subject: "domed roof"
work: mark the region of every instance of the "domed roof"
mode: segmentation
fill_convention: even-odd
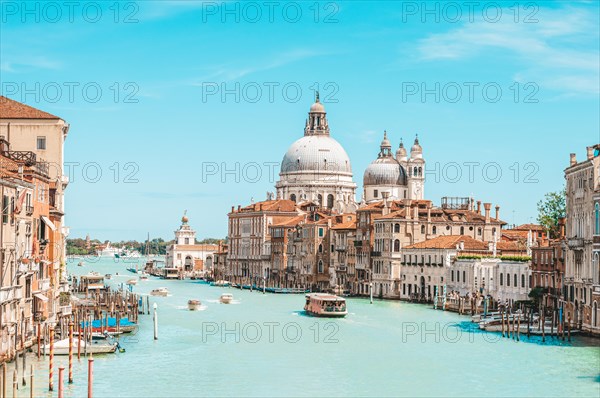
[[[351,173],[351,165],[349,157],[341,145],[334,139],[327,135],[309,135],[301,138],[294,142],[289,148],[284,156],[281,166],[281,173],[301,171],[337,171],[345,173]]]
[[[366,169],[363,178],[363,186],[378,185],[403,185],[403,186],[407,185],[406,173],[403,167],[392,157],[380,157],[373,161]]]
[[[318,97],[316,101],[316,102],[311,105],[310,110],[311,113],[325,113],[325,109],[322,103],[320,103]]]
[[[422,152],[422,148],[419,143],[418,136],[415,139],[414,144],[411,149],[411,156],[414,154],[421,154]]]
[[[398,159],[402,159],[407,157],[407,153],[406,149],[403,144],[402,139],[399,146],[399,147],[396,152],[396,158]]]

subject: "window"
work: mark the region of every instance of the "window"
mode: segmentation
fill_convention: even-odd
[[[10,224],[13,225],[14,225],[15,221],[14,213],[15,207],[15,199],[16,198],[12,197],[10,199],[10,208],[9,208],[11,216],[10,220]]]
[[[377,198],[378,196],[378,191],[376,188],[373,192],[374,197]]]
[[[452,270],[451,273],[451,281],[454,282],[454,270]]]
[[[327,197],[327,206],[330,210],[331,209],[334,207],[334,198],[332,194],[329,194]]]
[[[296,196],[295,194],[291,194],[290,196],[290,200],[294,202],[296,202],[297,198],[296,200]]]
[[[595,233],[596,235],[600,235],[600,204],[596,202],[595,207]]]
[[[503,275],[504,274],[500,273],[500,278],[499,285],[502,286],[503,286]]]
[[[185,238],[184,240],[186,245],[190,244],[189,243],[189,238]]]
[[[7,225],[8,221],[9,201],[9,197],[5,195],[4,194],[2,201],[2,223]]]
[[[510,287],[510,274],[507,273],[506,280],[507,286]]]
[[[400,250],[400,242],[397,238],[394,242],[394,252],[399,252]]]
[[[482,234],[482,229],[480,226],[477,231],[478,236],[481,236]]]
[[[400,231],[400,224],[398,223],[397,222],[394,226],[394,231],[395,233],[399,233]]]
[[[318,235],[319,237],[323,237],[324,235],[324,230],[323,228],[319,228],[318,231]]]
[[[521,276],[521,287],[524,288],[525,288],[525,276],[523,273]]]
[[[514,274],[514,280],[513,278],[514,283],[514,287],[518,287],[518,283],[517,274]]]
[[[432,229],[432,234],[436,234],[437,233],[437,229],[436,226],[433,226]]]
[[[38,137],[37,138],[37,149],[40,150],[46,150],[46,137],[44,136],[40,136]]]
[[[319,253],[322,253],[323,251],[323,246],[320,244],[318,248]]]
[[[461,226],[460,229],[460,235],[464,235],[464,226]]]
[[[457,279],[457,282],[460,282],[460,271],[457,271],[457,276],[456,274]]]
[[[425,234],[425,225],[421,225],[421,234]]]
[[[323,273],[324,271],[323,267],[323,263],[322,260],[319,260],[318,267],[318,273]]]
[[[463,283],[466,282],[466,271],[463,271]]]
[[[323,204],[323,198],[321,194],[319,194],[317,198],[318,203],[321,207]]]

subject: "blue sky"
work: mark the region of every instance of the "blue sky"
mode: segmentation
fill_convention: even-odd
[[[190,1],[96,2],[77,2],[73,9],[60,2],[1,2],[0,78],[2,94],[58,115],[72,125],[66,145],[66,162],[75,166],[68,189],[66,221],[73,237],[89,235],[101,239],[144,239],[147,233],[169,239],[185,209],[199,237],[224,237],[227,230],[226,213],[234,206],[264,199],[267,191],[273,191],[275,179],[268,174],[273,164],[280,162],[288,146],[303,134],[304,122],[317,86],[327,110],[332,134],[349,153],[360,199],[363,169],[376,157],[384,129],[396,148],[401,138],[410,146],[418,132],[427,163],[426,197],[438,204],[442,196],[470,196],[501,205],[501,217],[512,224],[536,220],[536,203],[545,192],[559,190],[564,184],[563,172],[572,151],[583,159],[586,146],[600,142],[599,2],[482,2],[474,9],[460,2],[322,2],[276,2],[271,7],[265,2],[196,2]],[[222,173],[223,166],[239,175]],[[206,173],[217,165],[217,175]]]

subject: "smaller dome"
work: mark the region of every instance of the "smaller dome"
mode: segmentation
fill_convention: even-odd
[[[404,169],[396,160],[391,157],[380,157],[372,162],[366,169],[363,178],[363,186],[396,186],[400,185],[403,186],[407,185],[406,174]]]
[[[411,153],[413,152],[418,153],[422,153],[422,148],[419,143],[418,136],[418,134],[415,139],[414,144],[411,149]]]
[[[384,136],[383,140],[380,145],[382,149],[385,148],[391,148],[391,144],[387,137],[387,133],[388,132],[384,131]]]
[[[310,108],[310,113],[325,113],[325,109],[323,105],[319,101],[318,97],[317,100]]]
[[[399,147],[396,152],[396,157],[398,160],[402,159],[406,159],[407,155],[407,153],[406,149],[403,144],[402,140],[401,139]]]

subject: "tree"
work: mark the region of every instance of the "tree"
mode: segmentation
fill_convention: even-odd
[[[564,189],[557,192],[550,192],[545,194],[544,199],[539,201],[537,205],[538,211],[538,216],[537,220],[545,229],[549,231],[549,238],[558,238],[560,234],[559,223],[558,225],[559,218],[566,217],[566,193]]]

